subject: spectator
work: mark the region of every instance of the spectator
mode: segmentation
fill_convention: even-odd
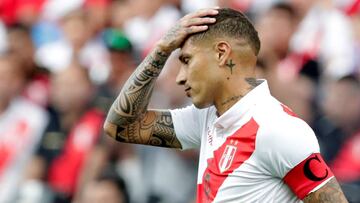
[[[93,82],[98,84],[104,82],[108,76],[109,66],[108,54],[104,46],[101,41],[96,39],[91,32],[86,16],[83,10],[75,10],[68,13],[62,18],[61,23],[64,36],[63,38],[51,43],[44,45],[37,50],[36,56],[36,60],[39,65],[44,67],[55,73],[70,65],[74,61],[79,61],[81,65],[89,69],[90,76]]]
[[[85,187],[83,194],[81,198],[80,203],[105,203],[103,202],[110,203],[130,203],[129,198],[125,184],[123,180],[117,175],[115,171],[110,172],[105,172],[93,181],[87,184]]]
[[[295,7],[299,14],[300,20],[299,26],[291,42],[291,47],[294,52],[300,54],[309,59],[319,59],[323,65],[323,72],[326,77],[337,79],[353,72],[355,67],[354,61],[354,41],[350,22],[346,15],[335,8],[332,0],[291,0],[292,5]]]
[[[360,202],[360,197],[358,194],[360,187],[360,124],[360,82],[358,78],[350,75],[342,78],[339,80],[331,84],[327,90],[328,95],[324,105],[325,107],[325,111],[330,119],[338,126],[341,128],[344,133],[344,144],[342,145],[333,161],[331,167],[339,182],[346,184],[344,191],[352,202]],[[337,107],[341,106],[341,108]]]
[[[135,60],[132,54],[132,44],[128,39],[123,32],[113,29],[107,29],[103,34],[103,38],[106,46],[109,52],[110,60],[111,67],[109,76],[106,82],[102,85],[99,88],[98,94],[96,98],[98,104],[105,112],[109,109],[113,99],[117,96],[118,91],[120,90],[122,86],[135,68]]]
[[[338,126],[344,131],[346,135],[350,136],[357,132],[360,127],[360,90],[360,84],[359,80],[354,76],[350,75],[342,78],[335,82],[328,84],[328,88],[326,90],[326,96],[324,102],[324,110],[327,116]],[[340,106],[343,108],[338,108]]]
[[[42,134],[47,123],[47,115],[45,111],[39,107],[31,103],[22,97],[20,95],[25,79],[25,74],[23,70],[17,62],[19,60],[8,55],[0,56],[0,141],[0,202],[13,202],[15,197],[17,194],[20,181],[23,177],[23,173],[26,166],[39,143]]]
[[[94,165],[86,165],[92,162],[90,155],[95,148],[100,132],[103,120],[103,114],[90,106],[93,94],[93,90],[86,69],[76,64],[72,64],[71,66],[61,71],[53,76],[51,82],[51,106],[50,110],[51,114],[50,122],[42,139],[36,159],[39,159],[44,163],[45,169],[39,169],[44,172],[38,179],[44,178],[51,187],[56,192],[56,202],[69,202],[72,198],[77,190],[78,186],[88,180],[82,180],[82,176],[88,176],[87,170],[94,170],[96,164],[101,164],[95,162]],[[90,179],[93,177],[85,177]]]
[[[38,67],[34,60],[35,48],[31,39],[30,32],[28,28],[20,24],[16,24],[9,27],[8,32],[8,49],[12,54],[16,55],[18,59],[25,74],[25,86],[23,91],[23,95],[27,98],[33,102],[42,106],[47,106],[49,97],[49,73],[46,69]]]

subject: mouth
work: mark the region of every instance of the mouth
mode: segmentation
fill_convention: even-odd
[[[187,87],[185,90],[185,92],[187,96],[187,97],[191,97],[190,91],[191,89],[191,87]]]

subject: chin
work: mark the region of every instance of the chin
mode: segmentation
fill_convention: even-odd
[[[211,106],[211,103],[202,102],[192,101],[195,107],[199,109],[207,108],[207,107]]]

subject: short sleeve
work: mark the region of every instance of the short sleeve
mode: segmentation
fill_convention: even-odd
[[[201,139],[201,118],[200,111],[202,111],[198,109],[193,105],[187,107],[178,109],[170,110],[172,118],[177,139],[180,141],[183,150],[188,149],[198,148],[200,147]]]
[[[274,122],[269,126],[258,130],[266,138],[260,143],[263,147],[268,149],[265,156],[264,161],[269,172],[274,176],[283,180],[295,194],[299,199],[303,199],[309,193],[319,188],[328,180],[334,176],[322,158],[319,150],[319,146],[315,135],[313,131],[305,122],[298,118],[289,116],[287,119],[280,122]]]

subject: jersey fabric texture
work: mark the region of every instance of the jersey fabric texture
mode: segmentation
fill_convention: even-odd
[[[226,203],[235,202],[300,202],[307,194],[318,189],[334,176],[321,157],[317,140],[313,131],[304,121],[300,119],[287,107],[271,96],[267,82],[263,82],[247,94],[220,117],[218,117],[214,106],[202,109],[198,109],[193,105],[186,108],[171,110],[175,131],[183,149],[200,148],[200,155],[198,173],[198,183],[197,203],[216,202]]]

